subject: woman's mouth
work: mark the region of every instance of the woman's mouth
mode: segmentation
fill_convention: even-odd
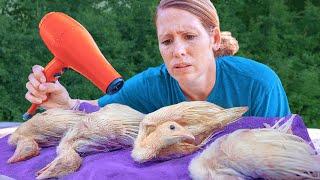
[[[175,67],[173,68],[181,69],[182,68],[186,68],[192,65],[188,64],[177,64],[173,66]]]
[[[177,73],[187,73],[191,71],[192,70],[192,66],[191,64],[179,63],[181,64],[177,64],[173,66],[173,71]]]

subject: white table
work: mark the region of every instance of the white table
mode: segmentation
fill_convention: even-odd
[[[9,127],[11,128],[6,128],[0,129],[0,138],[12,133],[18,128],[16,127]]]
[[[315,147],[315,149],[318,150],[316,151],[320,153],[320,129],[318,129],[308,128],[308,132],[311,139]]]

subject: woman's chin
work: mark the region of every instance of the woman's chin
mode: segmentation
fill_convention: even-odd
[[[197,78],[197,76],[193,73],[186,73],[182,74],[178,73],[180,74],[176,73],[178,74],[174,74],[173,78],[174,76],[174,80],[175,79],[180,83],[187,83],[194,82]]]

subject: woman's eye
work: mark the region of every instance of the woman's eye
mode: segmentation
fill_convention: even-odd
[[[187,40],[192,40],[197,36],[193,35],[186,35],[185,38]]]
[[[163,43],[161,44],[168,45],[172,43],[172,40],[169,39],[161,42]]]

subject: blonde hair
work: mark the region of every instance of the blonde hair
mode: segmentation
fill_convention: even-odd
[[[219,28],[220,30],[219,18],[216,10],[212,3],[208,0],[161,0],[157,8],[156,14],[155,17],[155,21],[157,18],[157,14],[160,9],[173,8],[184,10],[191,13],[199,18],[204,27],[207,31],[209,33],[215,28]],[[221,33],[221,41],[220,48],[214,52],[215,57],[217,57],[227,55],[233,55],[237,52],[239,48],[238,41],[233,37],[232,36],[230,32],[226,31],[222,32]]]

